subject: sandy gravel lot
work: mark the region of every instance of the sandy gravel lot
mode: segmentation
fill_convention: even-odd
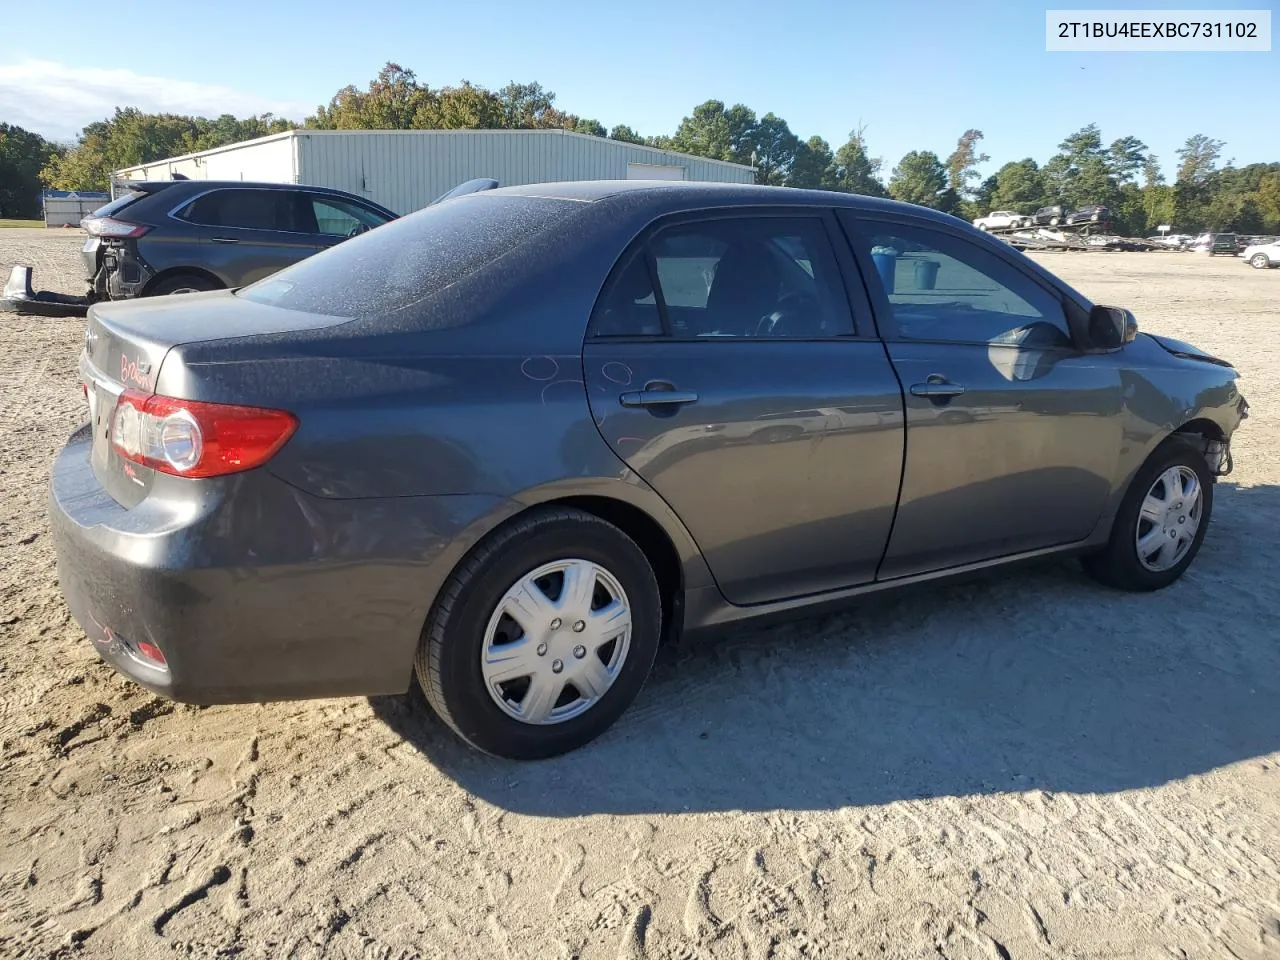
[[[1258,272],[1230,259],[1155,253],[1046,255],[1044,262],[1096,299],[1130,305],[1147,328],[1191,340],[1238,363],[1254,413],[1238,436],[1235,474],[1218,487],[1215,519],[1199,560],[1180,584],[1158,596],[1124,596],[1095,587],[1070,563],[1054,563],[667,653],[639,701],[612,732],[584,751],[543,764],[513,766],[462,749],[413,697],[198,709],[158,701],[101,665],[60,601],[44,512],[50,457],[82,418],[74,367],[83,323],[0,317],[5,375],[0,392],[0,957],[664,958],[933,957],[960,959],[1280,957],[1280,271]],[[75,293],[77,232],[0,231],[0,270],[34,261],[41,281]]]

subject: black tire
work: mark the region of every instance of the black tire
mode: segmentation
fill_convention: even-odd
[[[1259,253],[1254,255],[1250,260],[1250,265],[1257,269],[1268,269],[1271,265],[1268,257],[1264,254]]]
[[[636,697],[649,674],[659,643],[662,625],[662,597],[649,561],[636,542],[615,526],[591,514],[576,509],[550,508],[533,510],[482,540],[446,581],[425,625],[415,661],[415,674],[431,707],[468,744],[489,754],[515,761],[553,757],[589,743],[614,723]],[[543,564],[570,558],[586,559],[603,567],[620,583],[631,605],[632,629],[629,652],[615,680],[595,705],[576,717],[547,725],[533,725],[511,717],[500,708],[487,690],[481,667],[485,628],[505,593],[523,577]]]
[[[153,285],[147,292],[147,296],[160,296],[192,292],[199,292],[223,289],[221,284],[205,276],[197,274],[178,274],[166,277]]]
[[[1203,454],[1189,442],[1176,436],[1167,440],[1155,450],[1134,477],[1117,513],[1108,544],[1102,551],[1080,558],[1085,571],[1097,581],[1113,588],[1136,592],[1154,591],[1168,586],[1180,578],[1197,556],[1212,517],[1214,483]],[[1202,489],[1202,513],[1199,526],[1190,546],[1180,560],[1167,570],[1155,571],[1143,565],[1138,556],[1136,541],[1142,503],[1160,475],[1173,466],[1185,466],[1195,471]]]

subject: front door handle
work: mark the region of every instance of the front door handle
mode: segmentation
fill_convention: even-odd
[[[217,243],[236,243],[240,242],[238,238],[226,237],[212,237],[210,241]]]
[[[909,389],[913,396],[933,399],[948,398],[960,395],[965,392],[965,387],[948,381],[944,377],[932,376],[924,383],[913,384]]]
[[[644,390],[624,392],[620,395],[619,401],[622,406],[630,408],[649,407],[666,407],[671,408],[697,402],[698,396],[697,392],[675,390],[668,385],[659,385],[651,383]]]

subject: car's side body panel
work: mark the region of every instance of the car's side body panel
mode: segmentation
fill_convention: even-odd
[[[594,417],[610,448],[656,490],[689,527],[726,597],[738,604],[750,604],[844,587],[873,580],[892,524],[901,474],[904,432],[900,387],[879,342],[850,339],[844,341],[613,343],[601,340],[587,345],[584,360]],[[658,380],[698,393],[698,400],[673,411],[625,407],[622,397]]]

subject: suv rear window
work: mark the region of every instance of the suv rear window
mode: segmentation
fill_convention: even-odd
[[[580,204],[565,200],[511,196],[494,197],[480,195],[447,201],[391,222],[299,262],[237,292],[245,299],[293,310],[349,318],[384,316],[426,299],[554,227],[578,210]]]
[[[91,212],[88,216],[97,217],[111,217],[138,199],[148,194],[142,191],[130,190]]]
[[[177,216],[191,223],[215,227],[295,232],[301,232],[298,213],[298,196],[290,191],[258,189],[218,189],[197,197],[178,212]]]

